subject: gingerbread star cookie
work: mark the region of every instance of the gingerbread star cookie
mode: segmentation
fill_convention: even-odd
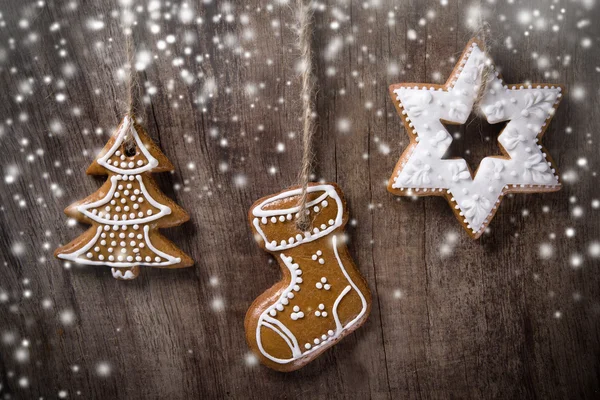
[[[388,185],[389,192],[402,196],[444,196],[450,204],[456,216],[474,239],[479,238],[493,218],[504,195],[511,193],[551,192],[559,190],[561,186],[554,163],[541,143],[541,139],[561,100],[563,87],[555,84],[505,84],[488,57],[482,50],[482,44],[476,39],[471,39],[450,77],[444,85],[412,83],[390,85],[390,95],[410,137],[410,143],[397,164]],[[473,110],[484,76],[488,79],[477,107],[491,124],[507,122],[497,140],[503,156],[484,157],[474,174],[464,159],[445,159],[444,156],[453,139],[443,124],[464,124]],[[492,72],[484,75],[486,67]]]

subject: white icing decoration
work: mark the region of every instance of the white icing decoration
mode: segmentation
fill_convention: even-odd
[[[98,164],[115,173],[124,175],[137,174],[149,171],[158,165],[158,161],[152,156],[141,140],[129,116],[126,116],[124,119],[115,142],[105,155],[96,160]],[[123,162],[119,164],[123,167],[121,168],[116,166],[117,163],[112,164],[107,162],[113,155],[117,156],[120,155],[123,160],[125,157],[121,155],[119,149],[128,132],[132,135],[137,147],[141,152],[148,162],[144,165],[137,168],[125,168],[128,164]]]
[[[113,277],[118,279],[127,280],[132,280],[136,278],[136,277],[131,270],[126,270],[124,274],[123,273],[120,269],[115,268],[111,268],[111,272]]]
[[[321,185],[309,186],[307,190],[310,193],[322,191],[325,192],[314,200],[307,203],[307,210],[322,202],[329,197],[335,201],[337,206],[337,212],[334,223],[322,230],[318,228],[314,228],[313,233],[309,233],[303,238],[298,238],[292,243],[283,240],[278,244],[274,241],[268,241],[260,225],[262,217],[271,218],[271,222],[277,222],[277,216],[297,213],[300,210],[298,206],[283,210],[282,209],[266,210],[262,208],[266,205],[284,198],[301,195],[302,191],[301,188],[289,190],[281,193],[264,201],[252,210],[254,216],[253,223],[257,231],[265,243],[266,249],[270,251],[279,251],[292,248],[304,243],[313,241],[330,233],[338,227],[342,225],[343,207],[341,200],[334,187],[331,185]]]
[[[507,87],[499,78],[494,69],[491,73],[479,106],[489,123],[508,121],[505,128],[498,138],[499,143],[505,148],[510,158],[487,157],[482,160],[475,177],[471,177],[464,160],[441,159],[453,139],[441,121],[464,123],[472,111],[481,81],[481,74],[486,63],[492,65],[477,45],[473,44],[461,61],[462,68],[458,68],[447,90],[432,90],[423,85],[397,88],[394,92],[405,116],[410,119],[411,134],[416,134],[416,143],[393,179],[392,188],[401,190],[410,189],[414,192],[445,190],[453,196],[453,204],[461,213],[472,231],[477,234],[486,226],[495,205],[506,188],[523,187],[534,187],[555,188],[560,186],[558,177],[550,166],[538,143],[538,136],[554,112],[554,105],[561,97],[561,88],[552,86],[524,87]],[[429,100],[426,112],[418,109],[414,113],[415,101],[424,95]]]
[[[97,208],[109,203],[115,197],[119,197],[119,192],[115,193],[117,186],[117,181],[123,178],[119,175],[115,175],[110,177],[111,183],[111,188],[104,198],[92,203],[78,206],[77,210],[98,223],[111,225],[115,224],[124,225],[130,225],[143,223],[147,223],[160,218],[171,213],[171,209],[167,206],[160,204],[151,197],[144,185],[141,175],[135,175],[135,178],[139,183],[142,193],[152,206],[159,209],[159,213],[151,215],[153,211],[149,210],[148,217],[133,219],[123,219],[123,221],[118,222],[109,219],[109,214],[105,215],[105,218],[89,211],[91,209]],[[108,212],[109,207],[107,207]]]

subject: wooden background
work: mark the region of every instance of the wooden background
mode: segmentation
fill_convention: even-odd
[[[562,82],[569,89],[544,140],[566,183],[559,193],[511,196],[504,201],[487,234],[477,241],[469,239],[442,198],[398,199],[386,191],[385,183],[408,140],[386,91],[389,84],[407,81],[444,82],[471,34],[479,3],[463,1],[328,0],[317,4],[314,43],[318,90],[317,179],[336,181],[345,192],[354,224],[348,227],[350,250],[373,293],[373,310],[366,324],[302,370],[283,375],[256,364],[245,343],[242,320],[251,301],[279,279],[279,268],[252,240],[245,214],[254,200],[295,183],[301,155],[298,118],[300,114],[292,4],[281,1],[189,1],[194,14],[190,22],[181,1],[139,2],[134,33],[137,51],[150,51],[150,62],[140,73],[136,107],[141,121],[176,167],[176,173],[156,175],[164,192],[191,213],[191,222],[162,232],[197,260],[194,268],[173,271],[145,269],[135,282],[114,281],[108,268],[66,267],[52,256],[53,249],[82,233],[86,226],[68,224],[62,208],[96,191],[104,180],[83,173],[123,116],[124,87],[119,70],[126,62],[116,0],[0,0],[0,131],[2,180],[0,184],[0,393],[4,398],[169,399],[214,398],[360,398],[445,399],[452,398],[577,399],[600,397],[600,296],[597,162],[599,6],[592,1],[483,1],[482,10],[490,25],[491,52],[507,82]],[[499,129],[475,119],[455,142],[453,151],[475,165],[483,156],[498,153],[494,139]]]

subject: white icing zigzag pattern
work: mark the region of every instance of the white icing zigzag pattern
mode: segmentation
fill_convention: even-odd
[[[546,158],[538,139],[548,121],[553,115],[555,106],[561,99],[561,88],[553,86],[506,86],[493,69],[485,93],[479,106],[489,123],[508,122],[498,140],[507,152],[510,158],[487,157],[482,160],[474,178],[469,173],[465,159],[441,159],[453,140],[441,121],[461,124],[466,122],[472,110],[480,86],[483,67],[489,60],[474,42],[459,66],[448,90],[438,89],[431,87],[401,87],[395,90],[396,99],[403,109],[402,113],[408,122],[410,134],[416,135],[417,144],[393,180],[392,188],[402,191],[409,189],[415,192],[441,191],[446,190],[467,226],[475,235],[479,235],[489,222],[502,195],[511,188],[558,188],[560,184],[556,172]]]

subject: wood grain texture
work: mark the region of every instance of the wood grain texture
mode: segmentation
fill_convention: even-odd
[[[458,398],[598,398],[600,391],[600,286],[598,258],[587,250],[600,239],[599,211],[591,203],[600,197],[595,170],[598,160],[596,139],[599,53],[597,47],[599,9],[574,2],[483,2],[491,29],[492,55],[507,82],[565,83],[568,91],[543,140],[566,179],[560,193],[507,196],[484,237],[474,242],[463,232],[443,198],[397,198],[386,191],[386,183],[408,139],[386,89],[398,82],[444,82],[472,33],[467,24],[475,1],[375,1],[327,0],[315,14],[314,50],[317,85],[316,178],[337,182],[344,192],[350,213],[348,250],[372,290],[373,306],[367,323],[300,371],[284,374],[254,364],[245,341],[243,318],[253,299],[280,279],[277,264],[254,243],[245,217],[254,200],[296,183],[301,156],[299,83],[295,76],[294,11],[282,1],[194,2],[195,19],[187,25],[179,19],[180,1],[162,3],[157,20],[141,1],[134,33],[136,47],[156,55],[139,75],[137,117],[176,168],[175,173],[155,174],[161,190],[190,213],[191,222],[161,232],[197,262],[193,268],[169,271],[146,268],[134,282],[114,281],[108,268],[66,267],[52,257],[53,249],[85,231],[86,225],[69,226],[62,211],[67,205],[96,191],[103,181],[84,173],[124,114],[125,85],[117,76],[126,59],[115,0],[77,1],[0,1],[0,83],[5,93],[0,103],[1,171],[0,202],[0,394],[6,398],[57,398],[63,390],[71,398],[112,399],[267,398],[375,398],[439,399]],[[494,128],[478,120],[456,129],[463,135],[452,150],[474,163],[497,151]],[[520,12],[541,13],[529,23]],[[591,49],[580,44],[584,37],[592,38]],[[592,23],[578,30],[577,22],[588,19]]]

